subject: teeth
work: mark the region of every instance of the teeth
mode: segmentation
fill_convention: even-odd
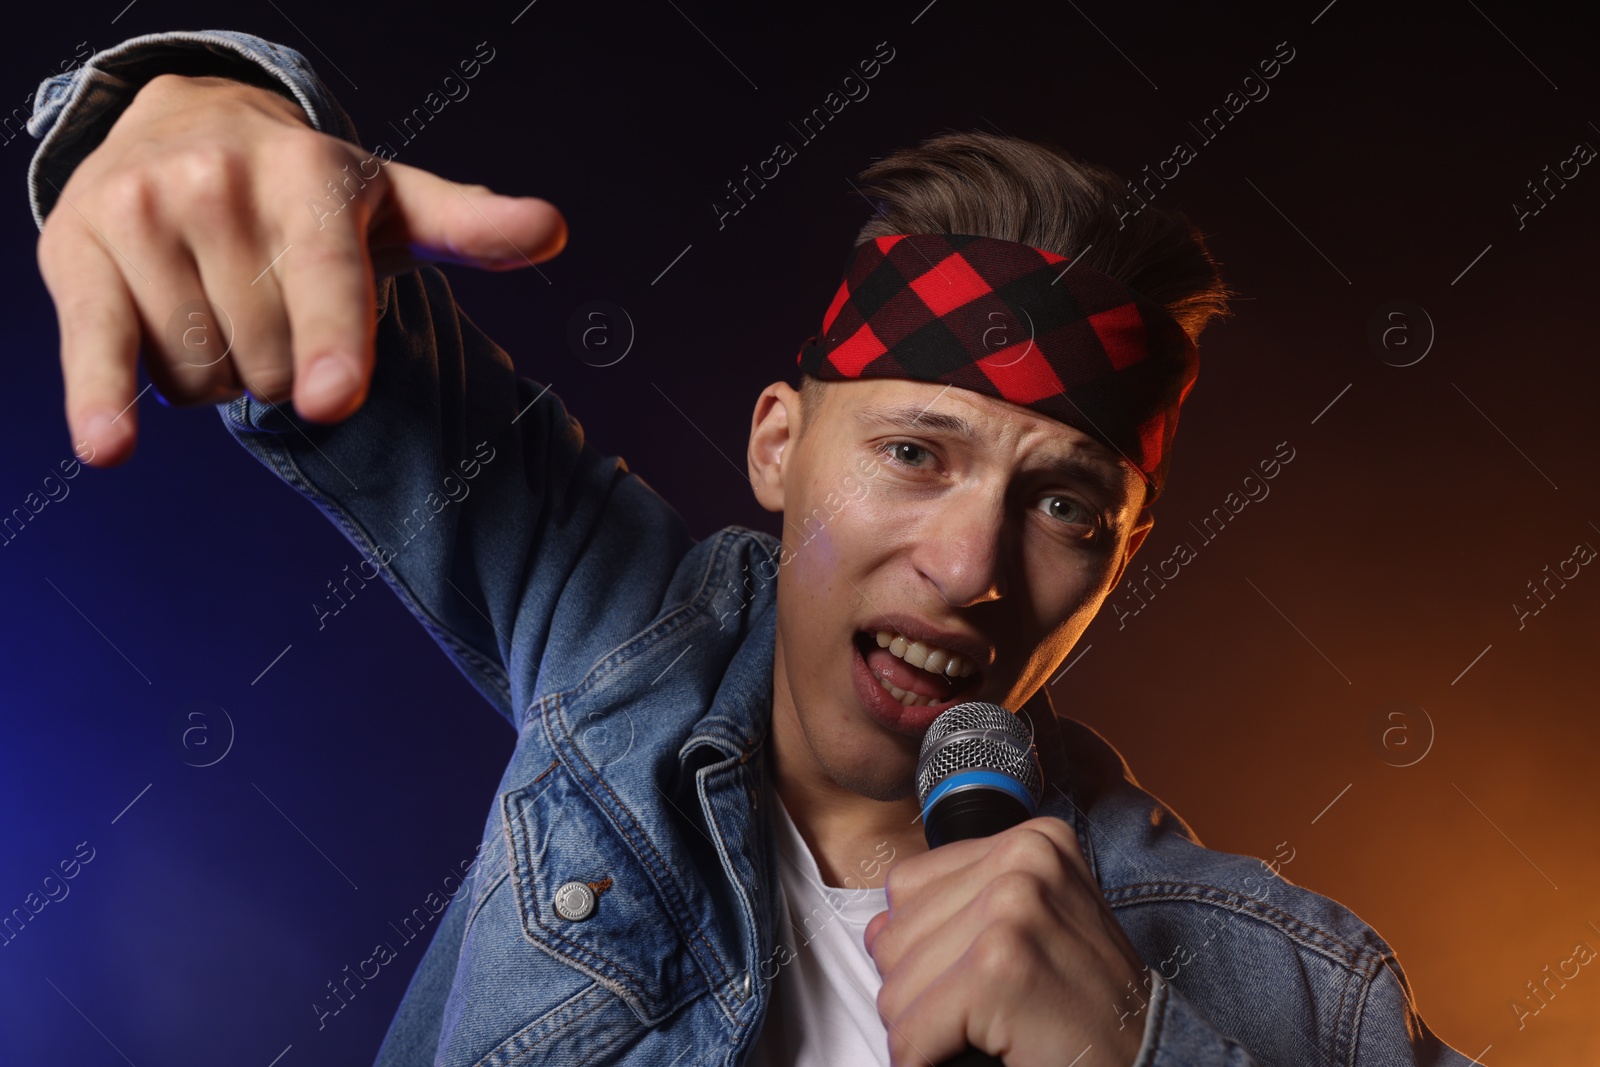
[[[877,681],[885,689],[898,701],[906,706],[920,706],[933,702],[932,699],[900,689],[880,676]]]
[[[951,679],[969,676],[976,671],[977,665],[962,655],[919,641],[911,641],[896,632],[884,630],[876,633],[877,644],[888,649],[893,655],[934,674],[941,674]]]

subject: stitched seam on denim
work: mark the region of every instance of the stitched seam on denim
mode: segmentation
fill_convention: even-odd
[[[483,893],[473,905],[463,929],[462,939],[463,943],[467,940],[476,917],[500,884],[510,877],[509,864],[507,869],[499,873],[485,889]]]
[[[603,1056],[630,1036],[630,1031],[625,1028],[613,1028],[611,1032],[615,1032],[614,1039],[602,1045],[584,1049],[584,1063],[603,1063]],[[524,1056],[520,1056],[509,1063],[505,1067],[517,1067],[530,1061]],[[540,1044],[543,1044],[556,1034],[553,1033],[540,1038]],[[531,1047],[528,1051],[529,1056],[541,1050]],[[597,1004],[593,1010],[598,1010],[603,1004]],[[585,1017],[593,1012],[585,1012]]]
[[[573,745],[571,750],[581,759],[593,778],[617,806],[615,812],[595,794],[583,776],[573,771],[572,776],[601,810],[606,812],[613,825],[633,849],[636,857],[650,875],[658,898],[698,964],[711,992],[725,1012],[731,1015],[733,1011],[723,1000],[705,962],[695,947],[696,939],[704,944],[726,981],[728,972],[688,907],[679,886],[672,881],[670,869],[650,838],[639,826],[635,816],[602,778],[593,773],[593,768]],[[550,715],[545,715],[546,729],[553,747],[560,753],[561,747],[554,736]],[[639,849],[638,839],[647,845],[654,863]],[[557,711],[562,723],[562,732],[571,740],[565,725],[565,717]],[[625,818],[626,826],[620,822],[619,818]],[[686,927],[693,928],[692,937]]]
[[[558,695],[571,699],[581,696],[594,686],[605,674],[623,661],[630,660],[640,651],[640,647],[667,636],[686,625],[685,618],[692,620],[702,616],[718,586],[709,579],[724,566],[726,557],[731,554],[730,544],[750,540],[764,548],[760,532],[737,526],[731,526],[718,531],[710,550],[710,558],[695,592],[691,597],[597,660],[581,680]]]
[[[1271,921],[1261,917],[1235,909],[1231,909],[1204,897],[1157,897],[1157,899],[1149,899],[1149,897],[1142,897],[1131,902],[1131,904],[1149,904],[1149,902],[1188,901],[1197,904],[1209,904],[1222,910],[1226,910],[1244,915],[1249,918],[1255,918],[1266,925],[1273,926],[1287,937],[1290,937],[1291,941],[1301,942],[1303,939],[1287,929],[1284,929]],[[1320,1049],[1312,1038],[1309,1033],[1305,1033],[1298,1027],[1290,1027],[1290,1029],[1286,1029],[1284,1033],[1291,1033],[1316,1053],[1319,1064],[1333,1064],[1325,1053]],[[1307,949],[1313,950],[1319,955],[1326,958],[1346,971],[1346,984],[1342,985],[1341,990],[1349,984],[1350,971],[1355,967],[1345,961],[1337,960],[1313,945],[1307,944]],[[1338,1035],[1338,1029],[1334,1034],[1333,1047],[1334,1053],[1338,1053],[1339,1046]],[[1200,947],[1205,947],[1205,944],[1210,944],[1210,937],[1206,937],[1206,941],[1201,943]],[[1121,906],[1117,904],[1109,905],[1114,909]],[[1277,1021],[1282,1023],[1282,1017],[1278,1017]],[[1316,1021],[1320,1022],[1320,1016],[1318,1016]],[[1341,993],[1341,1006],[1342,1004],[1342,991]],[[1278,1013],[1274,1013],[1276,1017]]]
[[[731,554],[730,543],[751,540],[764,549],[761,533],[737,526],[730,526],[718,532],[710,550],[711,556],[696,594],[600,658],[576,684],[553,694],[547,694],[540,702],[557,697],[569,702],[583,696],[621,662],[631,660],[647,646],[658,642],[705,617],[705,610],[717,586],[709,580],[711,575],[723,568],[727,556]],[[728,740],[730,747],[743,747],[743,739],[724,732],[712,724],[713,735]]]
[[[1071,822],[1080,839],[1088,841],[1090,850],[1094,850],[1093,837],[1097,832],[1111,842],[1115,851],[1122,856],[1141,874],[1152,874],[1150,870],[1115,846],[1114,841],[1107,831],[1099,830],[1087,813],[1070,794],[1056,785],[1057,793],[1065,800],[1076,817]],[[1058,725],[1053,732],[1057,738],[1057,751],[1063,767],[1071,767],[1067,757],[1067,745]],[[1092,861],[1091,870],[1103,892],[1107,890],[1096,859]]]
[[[744,537],[734,529],[723,529],[711,547],[711,556],[694,596],[608,654],[602,656],[578,684],[566,690],[546,695],[537,702],[545,708],[541,715],[548,740],[559,755],[561,751],[549,713],[551,706],[559,709],[587,692],[618,662],[630,658],[640,646],[661,640],[700,617],[715,588],[710,579],[729,553],[729,544]],[[657,894],[707,979],[712,976],[695,945],[696,940],[705,945],[725,982],[729,971],[688,909],[679,887],[671,881],[671,872],[649,838],[639,829],[635,815],[598,775],[594,775],[633,830],[620,824],[618,812],[611,812],[577,772],[572,777],[607,815],[651,875]],[[727,1016],[737,1019],[731,1007],[721,996],[718,983],[708,982],[712,995]],[[651,864],[635,842],[635,832],[648,846],[657,863]],[[528,908],[520,878],[516,879],[519,907]],[[668,897],[663,883],[671,883],[672,896],[678,898],[677,907]],[[506,828],[508,851],[515,847]],[[562,716],[562,733],[571,738]],[[685,926],[693,927],[694,936],[689,936]],[[593,772],[586,758],[582,762]],[[572,751],[582,757],[574,745]]]
[[[1357,1053],[1359,1049],[1359,1032],[1361,1017],[1377,971],[1385,965],[1386,957],[1377,954],[1361,973],[1350,978],[1341,992],[1339,1010],[1336,1020],[1338,1048],[1344,1052],[1344,1061],[1351,1067],[1355,1067]],[[1356,1001],[1352,1004],[1350,1018],[1345,1019],[1344,1006],[1350,982],[1359,979]]]
[[[526,894],[532,892],[531,885],[524,889],[523,880],[520,876],[512,879],[517,895],[517,913],[518,925],[523,937],[553,957],[565,961],[574,968],[608,989],[613,982],[618,988],[612,991],[625,998],[626,986],[614,976],[605,973],[582,960],[574,958],[537,936],[527,928],[526,918],[530,910]],[[512,803],[511,798],[523,792],[519,790],[503,794],[501,798],[502,823],[508,842],[508,858],[514,872],[517,853],[512,842],[511,815],[509,809]]]
[[[1132,903],[1148,899],[1188,899],[1238,911],[1285,928],[1285,932],[1293,932],[1288,928],[1303,932],[1300,936],[1310,944],[1319,939],[1342,950],[1348,958],[1337,960],[1344,966],[1354,968],[1366,950],[1363,946],[1353,945],[1297,915],[1268,905],[1238,889],[1206,883],[1167,881],[1127,883],[1106,891],[1108,899],[1115,896]],[[1193,895],[1206,892],[1220,894],[1228,899],[1220,901],[1210,897]],[[1160,891],[1154,896],[1139,891],[1147,889]],[[1284,923],[1279,923],[1275,916],[1283,917]],[[1239,903],[1238,909],[1230,906],[1235,903]]]
[[[1252,898],[1233,890],[1196,883],[1162,883],[1157,885],[1140,885],[1122,886],[1112,893],[1105,894],[1109,905],[1113,908],[1135,905],[1180,901],[1201,904],[1242,915],[1273,927],[1294,941],[1348,969],[1355,969],[1361,953],[1332,935],[1286,912],[1264,907]],[[1123,896],[1128,889],[1158,888],[1164,892]],[[1224,901],[1200,895],[1201,889],[1224,894],[1230,899]],[[1342,949],[1345,955],[1342,959],[1329,945]],[[1318,943],[1318,938],[1330,944]]]
[[[690,599],[675,607],[621,644],[603,655],[591,667],[583,679],[565,691],[568,696],[577,696],[593,687],[596,681],[622,662],[632,658],[639,646],[670,634],[685,624],[682,620],[697,617],[708,601],[714,588],[709,579],[727,552],[727,543],[737,536],[725,530],[718,533],[699,586]]]
[[[542,913],[536,907],[530,910],[534,920],[548,935],[573,949],[576,955],[570,954],[553,945],[554,950],[576,962],[588,964],[601,970],[609,970],[621,975],[634,985],[640,999],[644,1000],[645,986],[642,978],[608,958],[602,957],[578,943],[570,940],[546,924],[541,917]],[[531,841],[531,834],[527,819],[527,811],[531,804],[522,801],[527,792],[526,787],[517,791],[518,800],[514,802],[525,840]],[[535,875],[529,858],[528,876],[531,884]],[[526,917],[531,913],[525,909],[522,914]],[[530,884],[528,892],[533,892]],[[519,887],[522,880],[519,876]]]
[[[705,778],[701,778],[701,772],[697,772],[697,794],[700,798],[702,807],[708,809],[709,818],[717,823],[718,839],[715,843],[718,854],[726,868],[733,865],[722,840],[725,835],[721,831],[721,824],[716,815],[715,806],[708,803],[709,797],[700,791],[709,786],[711,776],[724,773],[736,779],[738,772],[736,767],[744,764],[748,752],[734,764],[732,756],[720,764],[714,764],[702,770],[708,772]],[[747,913],[759,920],[756,914],[756,906],[740,880],[735,879],[735,887]],[[746,1024],[740,1020],[736,1013],[729,1016],[738,1031],[742,1031]],[[756,1000],[754,992],[740,998],[740,1008]],[[731,976],[724,971],[724,976],[731,982]]]
[[[1337,1062],[1346,1062],[1343,1045],[1340,1039],[1344,1024],[1344,1009],[1353,975],[1348,970],[1340,984],[1339,1000],[1333,1018],[1334,1023],[1333,1044]]]
[[[687,901],[679,900],[681,918],[694,930],[695,939],[688,939],[692,951],[693,940],[697,939],[704,944],[713,961],[715,962],[724,982],[728,981],[731,977],[727,968],[723,963],[701,927],[687,906]],[[627,813],[630,822],[637,826],[633,814],[603,779],[596,775],[595,779],[598,783],[620,808]],[[648,835],[644,834],[641,827],[639,837],[648,845],[661,871],[668,872],[664,857],[656,849],[654,843]],[[725,1010],[731,1010],[718,991],[719,986],[711,991]],[[704,971],[704,961],[700,960],[701,966]],[[682,932],[683,923],[680,923],[680,932]],[[696,953],[697,961],[700,954]],[[673,885],[675,891],[679,888]],[[706,978],[712,977],[707,973]]]
[[[571,1002],[567,1001],[511,1035],[474,1066],[477,1067],[510,1067],[523,1062],[551,1037],[598,1010],[601,1006],[600,1002],[592,1003],[578,1014],[532,1038],[529,1044],[529,1031],[538,1030],[547,1025],[551,1016],[566,1009]],[[589,990],[605,988],[596,982],[578,996],[586,996]]]
[[[1352,961],[1340,957],[1325,947],[1306,937],[1289,926],[1269,916],[1253,912],[1243,907],[1233,907],[1224,902],[1189,896],[1169,896],[1165,897],[1147,897],[1111,904],[1113,908],[1131,905],[1180,901],[1204,905],[1257,921],[1278,931],[1292,941],[1344,968],[1348,969],[1353,966]]]
[[[1151,1053],[1149,1062],[1152,1066],[1162,1057],[1161,1042],[1171,1002],[1171,985],[1164,980],[1158,994],[1162,1000],[1159,1010],[1155,1015],[1155,1027],[1152,1041],[1150,1045]]]
[[[401,576],[389,566],[385,566],[386,584],[395,590],[409,610],[463,659],[483,674],[492,689],[501,696],[507,708],[511,707],[510,679],[504,664],[491,661],[465,643],[423,606]],[[371,556],[378,549],[367,532],[342,506],[315,486],[300,468],[292,453],[286,449],[262,448],[273,470],[285,481],[315,501],[327,504],[325,513],[331,513],[338,525]]]
[[[529,1045],[516,1051],[511,1059],[504,1061],[504,1067],[513,1067],[528,1062],[529,1057],[540,1051],[540,1047],[572,1026],[600,1010],[604,1005],[604,999],[597,998],[582,1011],[553,1029],[541,1034]],[[609,991],[605,991],[598,985],[592,988],[600,989],[609,996]]]
[[[559,1033],[570,1025],[599,1009],[604,1003],[603,996],[595,996],[596,992],[609,993],[598,981],[591,984],[505,1038],[476,1063],[473,1067],[505,1067],[511,1062],[503,1058],[508,1054],[520,1059],[554,1033]],[[555,1025],[554,1020],[560,1013],[572,1013],[581,1002],[590,1002],[565,1022]],[[554,1027],[548,1031],[529,1041],[532,1033],[546,1027]]]

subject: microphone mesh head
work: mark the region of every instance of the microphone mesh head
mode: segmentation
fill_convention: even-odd
[[[923,737],[916,775],[918,802],[925,804],[930,793],[944,779],[957,772],[978,769],[997,771],[1011,776],[1021,783],[1037,803],[1042,793],[1041,775],[1029,725],[1017,715],[998,705],[972,700],[940,713]]]

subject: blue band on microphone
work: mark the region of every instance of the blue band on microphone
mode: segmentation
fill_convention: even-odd
[[[940,799],[949,792],[965,788],[978,787],[999,789],[1015,798],[1031,816],[1037,815],[1037,806],[1033,797],[1022,784],[1010,775],[988,770],[975,769],[955,773],[944,779],[930,792],[922,810],[924,819]]]

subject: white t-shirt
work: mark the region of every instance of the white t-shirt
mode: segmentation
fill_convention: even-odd
[[[885,889],[826,887],[814,858],[776,793],[768,793],[775,803],[782,912],[787,919],[785,942],[765,968],[769,976],[776,969],[768,1012],[747,1067],[832,1067],[889,1064],[886,1030],[875,1006],[882,979],[864,945],[864,930],[873,916],[886,909]]]

